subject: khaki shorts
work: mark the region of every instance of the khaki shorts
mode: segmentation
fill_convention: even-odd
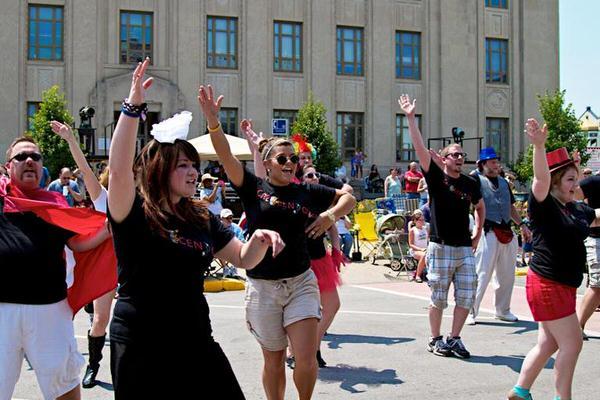
[[[588,286],[594,288],[600,288],[600,238],[587,237],[585,241],[586,251],[587,255],[588,273]]]
[[[40,389],[45,399],[54,399],[68,392],[78,386],[80,381],[80,373],[85,361],[78,351],[73,329],[72,312],[66,299],[57,303],[44,305],[30,305],[7,303],[0,303],[0,400],[10,399],[19,376],[25,353],[35,372]]]
[[[263,348],[269,351],[280,351],[286,348],[288,343],[285,328],[293,323],[310,318],[321,319],[320,298],[317,280],[311,269],[295,277],[277,280],[269,280],[248,278],[245,301],[246,309],[246,321],[248,328]]]

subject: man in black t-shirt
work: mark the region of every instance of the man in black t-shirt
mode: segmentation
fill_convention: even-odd
[[[77,350],[73,331],[72,312],[67,301],[66,271],[63,253],[65,244],[75,251],[84,251],[94,248],[109,237],[106,227],[86,239],[81,239],[72,232],[42,220],[33,211],[20,210],[18,199],[45,201],[49,204],[68,207],[62,195],[51,193],[39,188],[39,182],[42,175],[42,158],[38,145],[31,139],[22,137],[13,141],[7,152],[7,165],[10,181],[0,180],[0,193],[9,197],[0,197],[0,263],[3,268],[0,274],[0,393],[0,399],[10,398],[16,384],[25,353],[36,372],[40,388],[45,398],[75,399],[80,397],[79,376],[84,360]]]
[[[475,299],[477,280],[473,251],[476,247],[481,236],[485,208],[478,183],[472,178],[460,173],[466,156],[459,144],[452,144],[443,149],[439,155],[433,156],[425,146],[415,118],[416,101],[410,99],[408,95],[403,95],[399,100],[400,107],[406,115],[409,127],[409,132],[428,185],[431,214],[431,226],[430,241],[427,251],[428,281],[432,292],[429,313],[431,335],[427,349],[435,355],[444,356],[453,355],[460,358],[469,358],[470,354],[460,338],[460,333]],[[443,309],[447,307],[448,289],[453,284],[456,304],[451,332],[445,342],[441,332]],[[469,231],[469,212],[472,205],[475,209],[475,226],[472,236]]]
[[[588,269],[588,287],[585,293],[581,306],[578,311],[578,317],[581,328],[584,329],[587,322],[596,309],[600,304],[600,227],[591,227],[590,234],[585,241]],[[600,208],[600,176],[595,175],[584,178],[580,183],[582,197],[586,199],[589,206],[593,208]]]

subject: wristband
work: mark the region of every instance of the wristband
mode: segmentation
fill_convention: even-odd
[[[139,105],[135,105],[128,102],[128,99],[124,99],[122,103],[121,112],[127,116],[134,118],[138,118],[142,121],[146,121],[146,115],[148,110],[146,102]]]
[[[209,133],[213,133],[218,131],[221,127],[221,123],[220,120],[215,128],[211,128],[211,127],[207,125],[207,130],[208,128]]]

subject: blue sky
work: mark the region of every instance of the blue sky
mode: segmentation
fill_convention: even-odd
[[[575,116],[579,117],[589,105],[596,114],[600,116],[600,0],[559,0],[560,40],[560,85],[562,89],[566,89],[566,100],[574,104]]]

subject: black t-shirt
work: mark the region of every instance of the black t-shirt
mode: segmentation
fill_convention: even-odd
[[[588,203],[590,207],[595,209],[600,207],[600,176],[591,176],[584,179],[580,182],[580,186]],[[590,230],[590,236],[597,238],[600,238],[600,227],[591,227]]]
[[[320,174],[319,183],[319,184],[335,189],[342,189],[342,188],[344,184],[341,180],[330,176],[325,174]]]
[[[428,186],[430,202],[431,220],[431,227],[430,240],[434,242],[452,246],[471,246],[471,236],[469,230],[469,213],[471,204],[476,205],[481,198],[479,183],[472,177],[462,174],[457,178],[453,178],[445,174],[432,159],[428,172],[423,172]]]
[[[332,204],[335,197],[335,190],[322,185],[300,184],[291,184],[284,186],[273,186],[266,180],[258,178],[249,171],[245,169],[242,187],[234,187],[241,198],[247,217],[250,235],[257,229],[269,229],[278,232],[286,245],[284,250],[274,259],[270,248],[263,260],[253,269],[248,271],[247,275],[253,278],[272,280],[287,278],[297,276],[306,271],[310,266],[305,229],[320,213],[324,211]]]
[[[0,210],[0,264],[2,271],[0,282],[0,302],[24,304],[51,304],[65,299],[67,295],[65,258],[64,257],[64,247],[69,238],[75,235],[74,233],[46,222],[31,212],[3,214]]]
[[[533,235],[533,255],[530,265],[533,271],[545,278],[574,287],[579,287],[582,281],[586,260],[586,252],[584,241],[589,233],[589,224],[595,219],[595,210],[581,202],[571,202],[563,205],[550,194],[546,198],[543,202],[538,203],[532,193],[529,195],[528,212],[531,223],[531,228]]]
[[[211,337],[211,331],[208,305],[203,294],[204,275],[213,259],[213,255],[227,245],[233,237],[233,233],[221,223],[217,216],[210,214],[208,224],[200,226],[175,222],[170,225],[170,234],[167,239],[152,230],[142,208],[143,200],[137,195],[130,213],[121,223],[116,223],[110,218],[118,263],[119,298],[115,307],[111,330],[111,340],[126,342],[135,337],[140,339],[151,336],[155,338],[175,337],[181,341],[181,334],[200,342]]]

